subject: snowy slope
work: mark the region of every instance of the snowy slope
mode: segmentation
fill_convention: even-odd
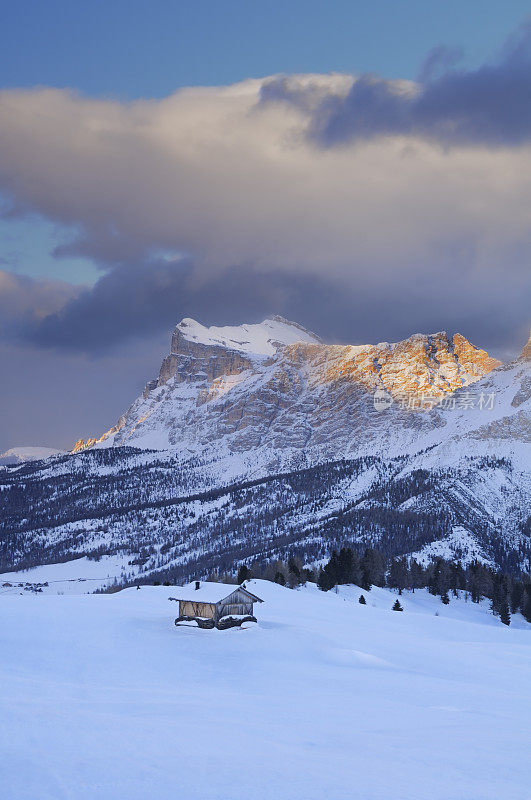
[[[265,582],[252,582],[250,588],[266,601],[257,608],[259,624],[223,632],[174,627],[175,605],[167,600],[170,588],[150,587],[102,596],[0,596],[0,627],[4,636],[0,672],[2,795],[10,800],[117,800],[142,800],[155,794],[158,800],[216,800],[288,798],[292,800],[390,800],[527,800],[529,793],[531,626],[515,620],[509,629],[480,607],[453,599],[449,607],[422,593],[402,597],[405,613],[389,611],[396,596],[384,589],[365,593],[368,603],[361,607],[355,587],[343,587],[337,595],[310,588],[295,592]]]

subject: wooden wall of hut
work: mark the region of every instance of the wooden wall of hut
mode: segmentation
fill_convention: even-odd
[[[195,616],[205,618],[214,618],[216,615],[216,605],[202,602],[180,601],[179,604],[179,612],[180,616]]]

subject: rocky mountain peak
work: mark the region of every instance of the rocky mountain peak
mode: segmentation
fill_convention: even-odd
[[[403,409],[405,425],[413,428],[430,424],[421,413],[443,397],[482,378],[500,364],[459,334],[450,336],[445,332],[415,334],[400,342],[363,345],[326,345],[313,333],[280,317],[271,317],[258,324],[207,327],[190,318],[182,319],[173,332],[170,352],[162,362],[158,378],[148,383],[143,394],[115,426],[98,439],[76,444],[76,451],[87,447],[128,444],[156,449],[182,446],[190,452],[207,452],[209,448],[252,453],[262,445],[272,451],[321,447],[334,456],[369,436],[371,424],[383,425],[382,420],[372,420],[373,394],[381,390],[395,399],[395,407]],[[412,410],[417,420],[410,420]]]
[[[172,337],[170,354],[163,361],[157,382],[148,383],[147,390],[164,385],[173,377],[179,382],[189,383],[205,378],[212,381],[222,376],[236,375],[248,370],[252,370],[257,363],[276,354],[281,349],[296,342],[313,343],[320,343],[321,339],[297,324],[277,316],[268,318],[257,324],[244,324],[237,326],[213,326],[207,327],[190,318],[184,318],[175,328]]]

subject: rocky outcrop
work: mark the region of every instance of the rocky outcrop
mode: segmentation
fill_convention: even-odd
[[[108,439],[112,437],[122,429],[126,423],[126,415],[122,415],[116,425],[112,427],[101,436],[99,438],[91,437],[86,440],[81,439],[77,440],[71,452],[74,453],[80,452],[90,448],[96,445],[104,443]]]

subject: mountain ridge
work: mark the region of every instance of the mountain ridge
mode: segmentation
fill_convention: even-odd
[[[299,447],[313,445],[302,429],[316,425],[316,418],[327,404],[334,404],[338,415],[342,403],[371,402],[368,395],[380,389],[396,399],[405,394],[412,396],[419,410],[418,400],[428,394],[433,394],[435,399],[475,382],[501,363],[457,334],[449,338],[446,333],[416,334],[401,342],[372,345],[328,345],[296,323],[274,316],[257,325],[219,328],[207,328],[188,318],[180,322],[172,334],[170,353],[163,359],[158,378],[148,382],[143,393],[113,427],[99,437],[77,442],[72,452],[95,446],[114,446],[124,444],[158,449],[182,445],[183,441],[175,429],[178,421],[189,430],[197,429],[195,445],[204,447],[212,438],[212,428],[217,428],[219,440],[229,435],[228,449],[241,452],[263,442],[267,436],[263,427],[284,429],[285,446],[289,446],[289,432],[299,428],[299,434],[292,437]],[[282,410],[296,407],[297,403],[307,406],[296,410],[298,418],[282,422]],[[213,408],[215,419],[202,419],[209,413],[196,413],[201,406],[204,412]],[[326,442],[333,438],[329,430],[320,437]],[[252,428],[256,436],[247,436]]]

